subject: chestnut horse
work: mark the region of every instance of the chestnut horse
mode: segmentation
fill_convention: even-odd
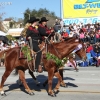
[[[51,52],[49,53],[53,54],[59,58],[60,59],[65,58],[63,57],[68,57],[71,52],[72,54],[72,51],[76,49],[79,44],[83,45],[82,46],[82,48],[74,53],[77,54],[83,61],[86,60],[87,56],[86,58],[86,53],[83,42],[79,39],[73,38],[69,38],[63,42],[58,43],[48,44],[47,46],[48,50],[47,48],[48,52]],[[63,66],[60,66],[59,71],[59,73],[62,78],[62,80],[63,80]],[[64,81],[61,82],[61,86],[66,87],[66,83],[65,85]],[[43,83],[43,87],[44,85],[45,87],[48,82],[48,80],[47,80]],[[71,60],[72,65],[73,63],[73,61]]]
[[[17,69],[19,74],[19,77],[22,82],[24,86],[26,91],[30,94],[34,94],[33,91],[31,91],[27,84],[25,80],[25,70],[29,69],[29,71],[29,72],[33,79],[34,78],[35,78],[33,74],[33,71],[30,70],[34,70],[34,66],[32,66],[33,65],[35,65],[31,63],[31,67],[32,68],[29,68],[28,63],[26,59],[23,59],[19,60],[19,52],[20,48],[16,47],[18,48],[12,48],[8,50],[4,51],[0,53],[0,58],[5,52],[5,71],[2,77],[0,88],[1,93],[2,95],[5,94],[3,90],[3,86],[5,81],[6,81],[7,78],[14,69]],[[83,43],[79,41],[75,41],[77,40],[73,38],[74,39],[69,39],[68,41],[60,42],[61,43],[48,44],[48,51],[53,54],[57,56],[58,58],[62,59],[62,58],[67,56],[70,53],[80,44],[81,44]],[[45,57],[41,60],[43,60],[44,66],[46,70],[48,73],[48,83],[49,85],[48,90],[48,94],[52,96],[54,96],[55,95],[53,91],[52,90],[52,80],[55,75],[58,79],[58,83],[55,88],[54,91],[57,91],[59,89],[60,83],[61,81],[62,83],[62,79],[58,71],[58,68],[56,64],[52,59],[50,60],[45,59]],[[85,59],[86,58],[86,54],[84,49],[83,47],[78,51],[77,52],[77,53],[80,57]]]

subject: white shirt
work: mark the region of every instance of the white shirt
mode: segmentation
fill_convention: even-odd
[[[72,31],[69,35],[69,37],[73,37],[74,33]]]

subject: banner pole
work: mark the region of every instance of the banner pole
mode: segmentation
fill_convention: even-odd
[[[60,0],[60,16],[63,20],[63,0]]]

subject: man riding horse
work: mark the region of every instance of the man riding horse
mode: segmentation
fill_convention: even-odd
[[[40,63],[41,62],[41,58],[42,52],[39,47],[38,45],[40,44],[43,39],[44,36],[47,36],[52,34],[53,30],[51,30],[47,29],[46,25],[48,20],[44,17],[41,18],[40,24],[37,31],[37,28],[36,30],[37,22],[40,20],[35,17],[31,17],[29,21],[30,24],[31,22],[31,24],[27,30],[26,33],[26,38],[29,39],[27,40],[32,39],[32,45],[33,49],[32,47],[33,51],[37,52],[37,54],[35,62],[35,67],[36,71],[41,72],[42,72],[42,67]]]

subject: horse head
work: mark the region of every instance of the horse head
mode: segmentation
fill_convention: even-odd
[[[79,39],[79,44],[83,45],[82,46],[79,50],[75,52],[82,60],[83,61],[85,61],[87,58],[86,54],[86,50],[84,45]]]
[[[79,47],[79,49],[74,52],[83,60],[86,60],[86,53],[84,45],[85,44],[81,43],[83,42],[78,39],[72,38],[68,38],[67,40],[59,43],[47,44],[44,43],[46,42],[42,42],[39,46],[42,51],[42,54],[46,54],[48,50],[51,54],[53,54],[59,58],[61,59],[67,56],[71,53],[76,49]],[[59,56],[60,54],[61,56],[62,57]]]

